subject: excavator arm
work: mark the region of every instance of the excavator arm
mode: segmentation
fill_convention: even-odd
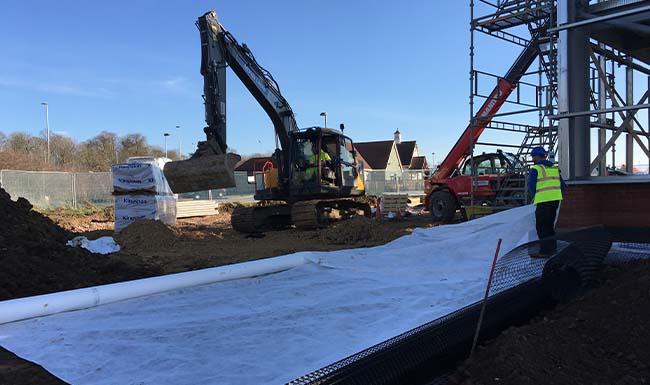
[[[216,12],[210,11],[199,18],[196,24],[200,32],[201,42],[201,66],[200,71],[204,79],[205,127],[206,140],[198,143],[198,149],[190,159],[168,163],[165,167],[164,171],[171,188],[175,193],[234,187],[234,167],[240,159],[239,155],[227,153],[226,126],[226,69],[228,65],[264,110],[272,121],[276,135],[283,149],[288,150],[291,144],[289,133],[298,129],[294,114],[290,106],[281,93],[278,85],[270,73],[261,66],[245,44],[241,45],[218,21]]]
[[[205,130],[208,137],[214,135],[225,153],[226,146],[225,135],[226,127],[226,82],[225,69],[228,65],[264,110],[272,121],[279,140],[283,148],[289,148],[289,132],[293,131],[298,129],[294,114],[289,104],[283,96],[277,83],[270,73],[259,64],[248,47],[244,44],[239,44],[232,34],[219,23],[215,11],[210,11],[199,18],[197,22],[201,37],[202,54],[201,63],[201,73],[204,78],[204,89],[206,112],[206,121],[208,125]]]

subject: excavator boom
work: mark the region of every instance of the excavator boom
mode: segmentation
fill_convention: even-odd
[[[204,80],[205,126],[206,140],[198,143],[198,149],[190,159],[166,163],[164,172],[172,191],[176,193],[198,191],[231,187],[235,187],[234,168],[241,158],[237,154],[227,153],[226,128],[226,68],[230,67],[271,119],[278,139],[283,149],[288,150],[290,146],[289,133],[298,129],[293,111],[282,95],[278,85],[269,72],[259,65],[252,53],[245,44],[239,44],[234,37],[218,21],[216,12],[210,11],[199,18],[196,24],[199,30],[201,39],[201,73]]]

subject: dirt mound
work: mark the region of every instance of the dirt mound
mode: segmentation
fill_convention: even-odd
[[[113,230],[114,226],[114,215],[112,206],[105,207],[86,206],[76,209],[61,208],[43,211],[42,213],[51,219],[59,226],[71,232],[81,234],[92,237],[90,232],[97,231]]]
[[[495,340],[479,350],[473,359],[466,361],[454,376],[451,383],[468,385],[489,384],[512,385],[539,384],[647,384],[650,377],[650,357],[647,353],[650,345],[650,329],[647,324],[650,317],[650,261],[646,260],[609,267],[599,287],[573,303],[560,306],[526,326],[508,329]]]
[[[66,243],[72,235],[41,214],[33,210],[31,204],[26,200],[21,198],[14,202],[4,190],[0,188],[0,253],[0,300],[46,293],[132,279],[153,274],[114,261],[109,257],[92,254],[82,249],[67,247]]]
[[[388,226],[384,226],[379,221],[364,217],[357,217],[340,222],[323,230],[319,233],[321,240],[334,244],[358,244],[371,243],[380,240],[392,239],[392,234],[396,231]]]
[[[138,220],[128,226],[115,237],[119,245],[123,248],[125,252],[136,253],[158,250],[162,250],[173,246],[177,241],[177,234],[172,228],[159,221],[151,220]]]

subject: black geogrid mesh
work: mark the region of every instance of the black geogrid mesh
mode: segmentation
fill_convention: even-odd
[[[562,299],[560,294],[586,287],[593,278],[593,274],[600,265],[611,244],[605,231],[600,228],[593,228],[560,237],[556,255],[549,260],[529,258],[529,254],[538,252],[539,242],[533,242],[517,247],[498,260],[481,330],[481,338],[487,338],[494,335],[507,325],[517,320],[529,318],[548,297]],[[456,362],[468,354],[480,311],[481,301],[466,307],[397,336],[344,359],[289,382],[290,385],[343,384],[377,384],[422,383],[449,370]]]
[[[607,256],[606,261],[608,263],[617,263],[639,259],[650,259],[650,243],[624,242],[618,242],[613,244]],[[648,242],[650,242],[650,234],[648,237]]]

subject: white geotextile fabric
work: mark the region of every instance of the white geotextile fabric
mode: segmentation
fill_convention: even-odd
[[[501,255],[518,245],[535,238],[533,206],[526,206],[465,223],[416,230],[411,234],[379,247],[327,252],[301,252],[311,263],[276,274],[224,282],[150,296],[79,311],[13,323],[0,326],[0,344],[24,358],[37,362],[62,379],[75,384],[281,384],[481,299],[498,237],[503,239]]]

